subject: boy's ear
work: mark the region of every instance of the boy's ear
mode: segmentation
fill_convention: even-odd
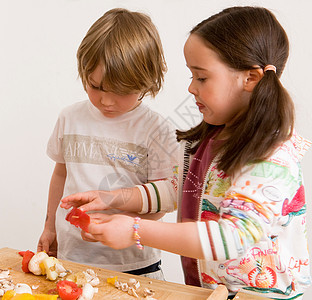
[[[244,83],[244,90],[250,92],[252,92],[257,83],[261,80],[264,74],[262,68],[258,68],[256,69],[251,69],[247,71],[246,70],[246,75]]]

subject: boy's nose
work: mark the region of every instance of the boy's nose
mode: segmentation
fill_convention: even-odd
[[[102,93],[101,100],[101,104],[105,106],[108,106],[113,105],[114,101],[113,101],[112,97],[110,97],[109,93]]]

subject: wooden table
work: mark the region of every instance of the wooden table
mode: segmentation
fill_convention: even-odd
[[[98,293],[94,296],[93,300],[108,299],[112,300],[117,299],[135,299],[135,298],[107,283],[107,278],[117,276],[119,281],[128,282],[129,278],[135,278],[140,281],[141,286],[138,291],[141,300],[143,297],[143,289],[148,288],[155,291],[154,299],[181,300],[197,300],[206,299],[212,294],[213,290],[186,285],[152,279],[123,273],[89,266],[62,260],[60,260],[65,268],[74,272],[84,271],[91,268],[97,273],[100,283],[98,286]],[[21,269],[22,258],[18,253],[19,250],[15,250],[10,248],[0,248],[0,269],[10,269],[12,278],[14,283],[25,283],[31,286],[35,285],[40,286],[32,292],[34,293],[46,293],[50,290],[56,288],[56,283],[45,278],[45,276],[37,276],[30,273],[24,273]],[[238,293],[235,299],[244,300],[260,299],[263,300],[268,299],[261,297],[254,297],[242,293]]]

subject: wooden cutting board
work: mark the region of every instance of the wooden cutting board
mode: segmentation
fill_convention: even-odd
[[[118,280],[124,282],[128,282],[129,278],[135,278],[140,281],[141,286],[138,291],[141,300],[143,297],[143,289],[146,287],[155,291],[155,295],[153,296],[155,299],[186,300],[194,300],[207,299],[213,291],[208,289],[167,282],[133,275],[126,274],[119,272],[98,268],[92,267],[85,265],[62,260],[60,260],[63,264],[65,268],[74,272],[83,271],[89,268],[93,269],[97,274],[100,280],[100,284],[97,286],[99,289],[98,293],[94,296],[93,300],[108,299],[112,300],[117,299],[135,299],[135,298],[107,283],[107,278],[109,277],[118,276]],[[39,287],[32,292],[35,293],[46,293],[50,290],[56,288],[56,283],[45,279],[45,276],[38,276],[28,273],[24,273],[21,268],[22,257],[18,254],[18,250],[7,248],[2,248],[0,251],[0,268],[5,269],[9,268],[11,272],[11,276],[14,283],[25,283],[31,286],[38,285]]]
[[[84,271],[90,268],[96,272],[100,280],[98,293],[93,298],[94,300],[107,299],[113,300],[122,299],[135,299],[135,297],[131,296],[126,293],[119,290],[110,284],[107,283],[107,278],[117,276],[119,281],[128,282],[130,278],[134,278],[140,281],[141,286],[138,291],[141,300],[143,297],[143,289],[146,288],[153,289],[155,292],[154,298],[161,300],[196,300],[207,299],[213,292],[213,290],[186,285],[156,280],[139,276],[131,275],[115,271],[92,267],[85,265],[62,260],[60,260],[65,268],[74,272]],[[14,284],[21,283],[27,283],[30,287],[34,286],[38,286],[38,288],[33,290],[33,294],[48,293],[49,290],[56,288],[56,283],[45,278],[45,276],[38,276],[28,273],[24,273],[21,268],[22,257],[18,253],[19,250],[15,250],[10,248],[0,248],[0,269],[10,269],[11,276],[13,280]],[[243,300],[264,300],[269,298],[250,295],[239,292],[234,299]],[[219,300],[225,300],[223,298]]]

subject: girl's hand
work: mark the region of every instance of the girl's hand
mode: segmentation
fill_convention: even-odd
[[[124,249],[136,243],[133,237],[133,230],[134,218],[124,215],[114,214],[116,215],[109,215],[98,213],[90,214],[91,222],[88,229],[90,233],[82,232],[82,238],[87,241],[98,241],[114,249]]]
[[[88,191],[86,192],[76,193],[68,196],[62,199],[60,206],[63,208],[68,209],[72,207],[79,207],[80,210],[85,211],[95,210],[95,211],[99,210],[103,210],[110,209],[112,204],[116,198],[116,194],[114,192],[104,191]]]

